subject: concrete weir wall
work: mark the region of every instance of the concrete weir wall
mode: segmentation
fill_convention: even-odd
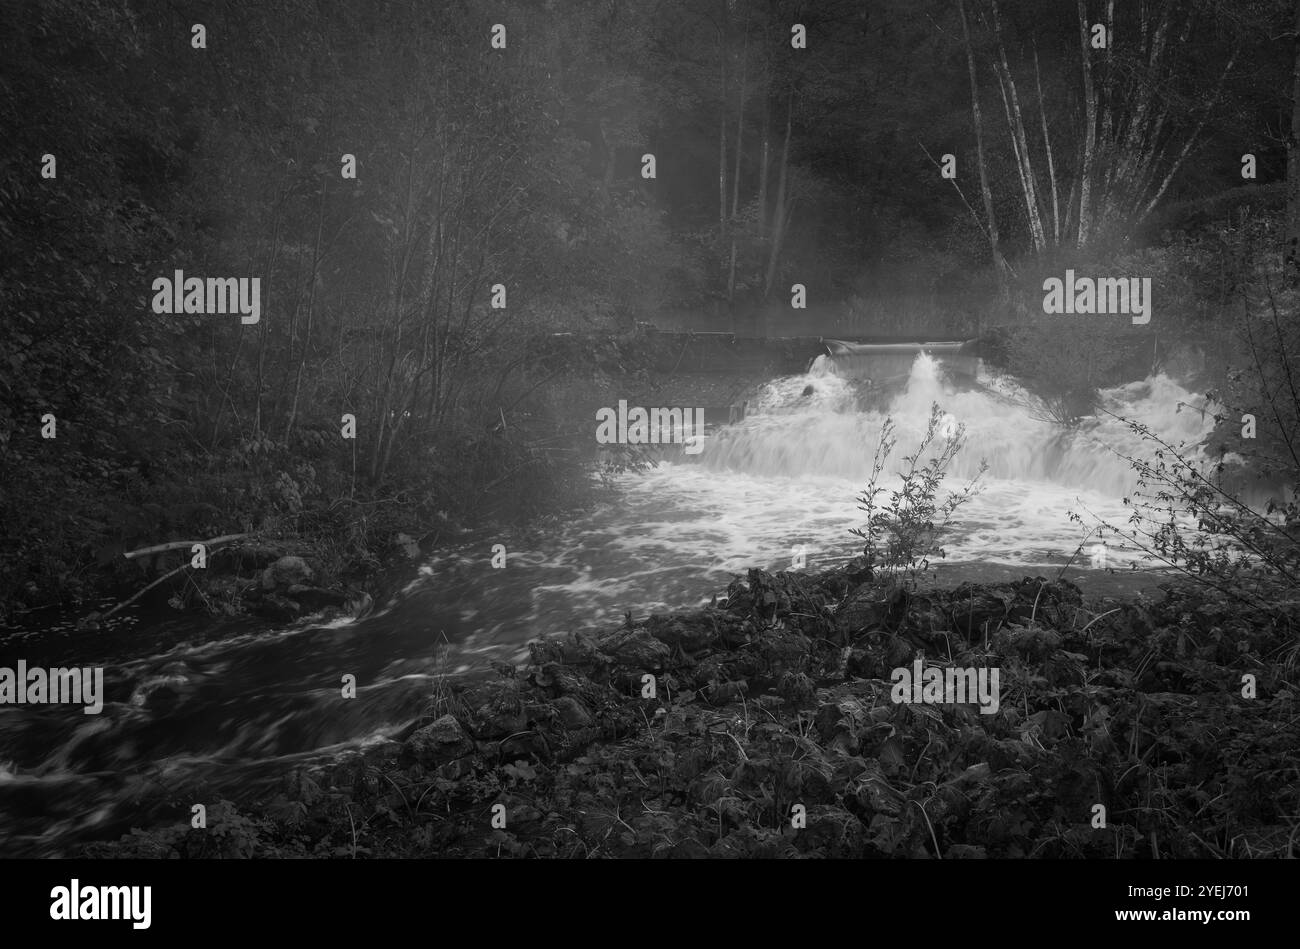
[[[763,371],[776,375],[805,372],[818,355],[834,356],[836,364],[857,375],[863,370],[878,369],[888,375],[901,371],[905,373],[918,353],[927,352],[972,372],[977,358],[974,340],[919,337],[864,337],[832,338],[820,336],[746,337],[725,333],[682,333],[654,333],[659,354],[655,362],[655,370],[671,373],[698,372]]]
[[[719,332],[649,332],[644,337],[652,346],[651,366],[657,377],[653,399],[656,404],[702,406],[707,427],[711,429],[743,420],[748,409],[747,404],[761,385],[775,377],[805,373],[818,356],[829,357],[838,373],[887,387],[905,380],[918,353],[927,352],[941,359],[957,375],[973,375],[979,363],[973,341],[919,337],[855,337],[834,339],[818,336],[758,337]]]

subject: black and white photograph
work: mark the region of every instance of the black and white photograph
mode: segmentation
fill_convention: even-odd
[[[0,868],[3,916],[95,932],[170,931],[201,880],[241,926],[294,880],[361,880],[377,894],[421,874],[453,911],[465,880],[629,889],[688,878],[687,864],[767,861],[777,903],[828,878],[882,881],[873,898],[912,916],[956,884],[1023,892],[1054,923],[1236,938],[1266,918],[1270,866],[1300,853],[1300,1],[1259,0],[2,0],[0,31]],[[533,860],[556,869],[524,875],[480,864]]]

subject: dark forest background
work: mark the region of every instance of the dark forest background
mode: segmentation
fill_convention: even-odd
[[[583,398],[639,365],[641,321],[738,331],[795,320],[789,287],[804,284],[811,310],[848,333],[977,335],[995,341],[1008,366],[1027,382],[1094,390],[1128,354],[1125,321],[1050,326],[1041,313],[1042,276],[1064,271],[1152,276],[1158,297],[1151,327],[1164,351],[1214,355],[1220,384],[1264,293],[1285,294],[1287,241],[1300,232],[1294,192],[1295,4],[1278,0],[818,0],[565,0],[561,2],[132,2],[128,0],[8,0],[0,37],[0,497],[0,599],[6,610],[90,592],[98,569],[135,545],[244,530],[314,537],[338,563],[377,563],[399,529],[423,537],[442,526],[531,517],[587,497],[587,460],[569,439],[591,429]],[[153,314],[151,282],[177,268],[189,275],[261,277],[262,319]],[[357,439],[339,437],[344,412],[357,416]],[[494,283],[507,287],[506,309],[488,306]],[[356,155],[356,180],[340,176],[342,155]],[[943,154],[957,157],[957,178],[940,176]],[[57,417],[57,439],[40,437],[45,414]],[[506,26],[506,49],[491,48],[493,24]],[[42,177],[43,155],[56,156],[57,177]],[[206,49],[193,48],[193,24],[205,26]],[[655,156],[655,178],[642,176],[644,155]]]

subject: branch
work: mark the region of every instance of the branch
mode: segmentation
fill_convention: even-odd
[[[124,558],[130,560],[139,557],[174,549],[189,548],[196,544],[202,544],[208,548],[233,541],[253,536],[253,534],[243,533],[231,535],[225,535],[202,541],[190,540],[169,542],[135,550],[123,554]]]

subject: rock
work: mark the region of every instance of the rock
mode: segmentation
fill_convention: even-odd
[[[687,619],[680,616],[652,615],[647,623],[647,631],[656,639],[670,646],[677,646],[689,652],[696,652],[710,645],[718,635],[713,626],[707,619],[699,616]]]
[[[132,705],[154,712],[168,713],[172,711],[193,693],[194,689],[187,675],[187,669],[183,663],[172,663],[162,669],[159,674],[144,681],[134,691],[130,700]]]
[[[658,640],[645,629],[624,630],[617,632],[602,640],[598,647],[599,651],[612,659],[618,665],[648,672],[662,671],[671,653],[670,647]]]
[[[850,637],[856,633],[883,626],[898,598],[897,594],[888,589],[869,584],[863,584],[852,591],[838,607],[835,614],[837,629],[843,637]]]
[[[276,622],[287,622],[297,619],[302,613],[302,609],[298,603],[286,597],[273,594],[259,599],[252,608],[254,615]]]
[[[313,571],[303,558],[295,556],[284,556],[277,560],[263,571],[261,578],[261,586],[265,590],[287,589],[296,584],[305,584],[313,579]]]
[[[380,739],[363,747],[361,754],[366,762],[373,766],[382,766],[397,761],[404,749],[404,743],[390,739]]]
[[[286,592],[286,596],[296,602],[306,611],[315,612],[328,607],[342,607],[347,601],[346,596],[342,593],[321,588],[308,586],[300,584],[292,584]]]
[[[869,560],[864,556],[856,556],[847,563],[844,568],[845,575],[850,582],[856,585],[862,584],[871,580],[873,576],[873,569]]]
[[[476,683],[456,694],[465,720],[465,726],[474,738],[481,740],[495,740],[526,730],[528,720],[520,694],[520,679],[496,679]]]
[[[360,592],[349,598],[344,605],[344,609],[349,615],[359,618],[368,612],[373,606],[373,599],[369,593],[364,592]]]
[[[1007,618],[1009,598],[1004,599],[988,588],[970,583],[963,583],[952,592],[949,602],[949,606],[952,628],[971,641],[983,637],[986,631],[993,632],[1001,622]]]
[[[551,703],[557,710],[564,725],[569,729],[589,727],[592,723],[592,717],[584,704],[572,696],[565,695]]]
[[[403,754],[425,767],[436,768],[452,760],[465,757],[475,748],[454,716],[447,714],[414,732],[403,745]]]

